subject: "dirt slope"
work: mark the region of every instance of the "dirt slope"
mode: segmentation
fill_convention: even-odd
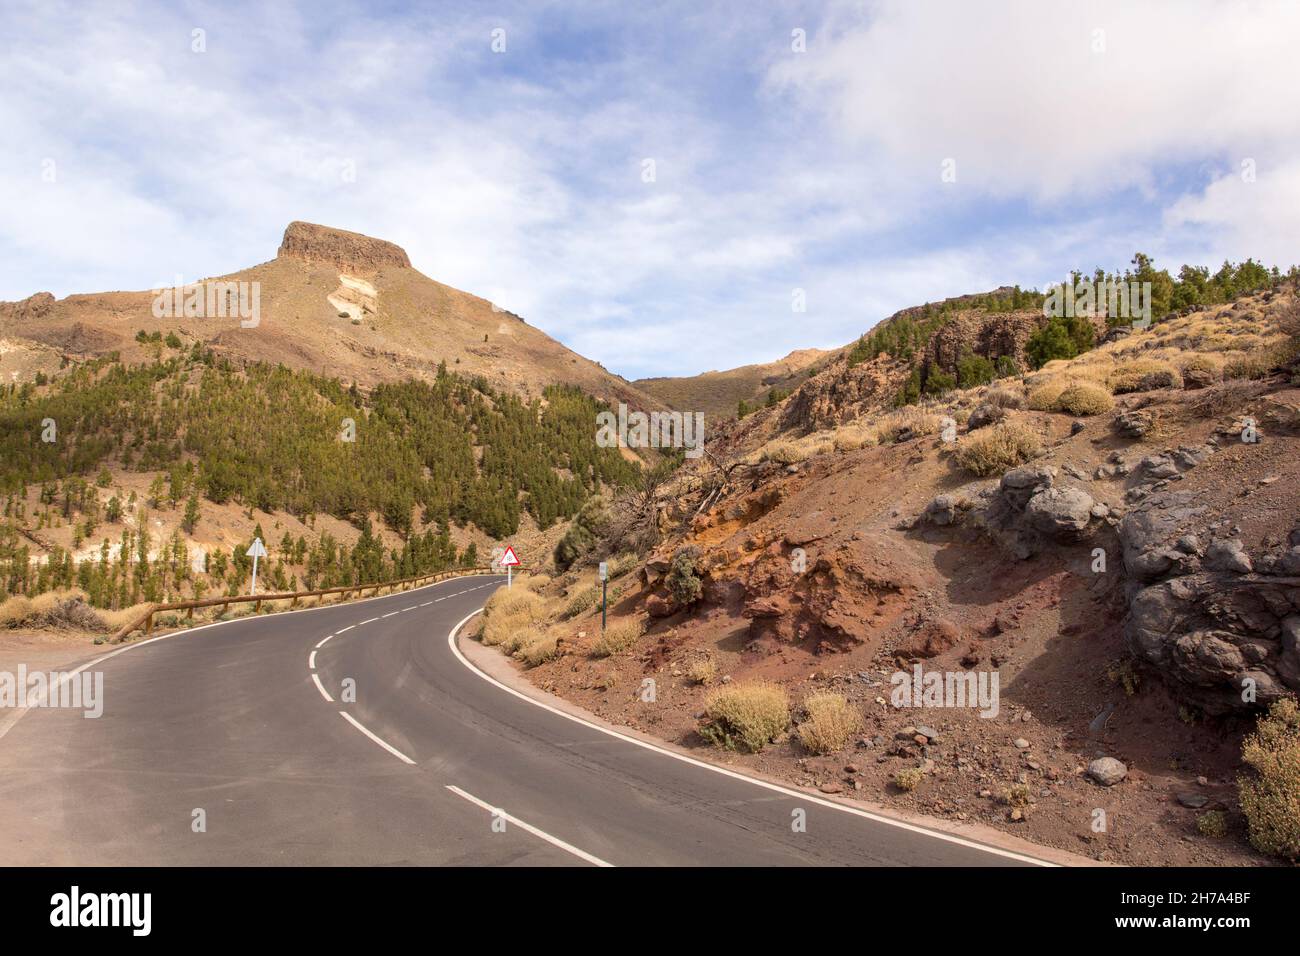
[[[762,404],[770,391],[790,392],[833,352],[810,348],[793,351],[784,357],[773,362],[750,365],[724,371],[708,371],[695,376],[646,378],[633,381],[634,385],[675,410],[703,411],[710,419],[735,417],[739,401]]]

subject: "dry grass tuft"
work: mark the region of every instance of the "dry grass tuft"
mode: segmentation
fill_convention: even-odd
[[[841,751],[862,727],[862,716],[859,710],[848,702],[843,696],[830,692],[818,692],[809,696],[803,703],[806,719],[798,725],[797,732],[801,742],[808,750],[818,754],[829,754]]]
[[[1054,409],[1073,415],[1091,416],[1104,413],[1111,410],[1115,404],[1112,394],[1103,386],[1087,381],[1079,381],[1068,386],[1058,395],[1054,404]]]
[[[1260,719],[1255,732],[1242,743],[1242,761],[1253,770],[1254,774],[1239,781],[1239,801],[1247,820],[1250,842],[1259,851],[1294,861],[1300,858],[1300,707],[1294,699],[1286,698],[1273,704],[1265,717]]]
[[[593,657],[609,657],[626,650],[634,645],[644,631],[644,622],[634,618],[611,623],[598,637],[592,649]]]
[[[789,697],[781,686],[766,682],[745,682],[725,686],[711,693],[705,701],[705,718],[699,729],[700,735],[715,745],[726,749],[756,752],[786,731],[790,721]]]
[[[1041,442],[1037,434],[1025,424],[1015,421],[1004,421],[964,437],[958,445],[955,454],[955,460],[958,466],[979,477],[999,475],[1030,460],[1041,451]]]

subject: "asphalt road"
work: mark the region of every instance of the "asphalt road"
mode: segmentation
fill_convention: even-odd
[[[0,864],[7,865],[933,865],[1026,865],[1029,859],[958,838],[840,808],[828,800],[753,781],[659,751],[548,709],[486,678],[455,651],[448,637],[505,579],[469,576],[360,603],[223,623],[139,644],[90,665],[104,675],[104,716],[94,720],[68,709],[32,709],[0,736]]]

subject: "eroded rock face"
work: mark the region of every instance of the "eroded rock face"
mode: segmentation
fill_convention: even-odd
[[[1256,574],[1251,556],[1236,539],[1214,539],[1201,555],[1201,536],[1194,533],[1205,520],[1192,492],[1177,491],[1153,496],[1122,520],[1120,535],[1128,581],[1129,613],[1124,630],[1131,652],[1160,672],[1179,696],[1212,714],[1254,710],[1300,688],[1300,575],[1291,573],[1286,551],[1259,562],[1274,573]]]
[[[1088,493],[1078,488],[1055,485],[1057,472],[1052,466],[1030,465],[1007,471],[995,488],[982,492],[982,505],[973,511],[973,519],[1021,560],[1030,558],[1052,543],[1065,544],[1077,542],[1089,534],[1095,521],[1106,519],[1110,512],[1100,507]]]
[[[48,292],[39,292],[27,298],[16,302],[0,302],[0,319],[11,319],[20,323],[42,319],[48,315],[56,301],[54,295]]]
[[[987,313],[980,311],[959,314],[935,333],[928,344],[925,361],[930,367],[937,367],[950,374],[955,373],[960,359],[969,352],[990,359],[1004,355],[1012,355],[1022,368],[1026,365],[1024,349],[1029,339],[1044,320],[1041,310],[1011,313]]]
[[[280,258],[295,258],[307,261],[329,263],[341,270],[353,272],[373,272],[386,266],[408,268],[411,264],[405,251],[395,244],[356,233],[305,222],[295,221],[287,227],[278,254]]]

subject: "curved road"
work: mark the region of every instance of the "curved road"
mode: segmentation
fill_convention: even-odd
[[[153,865],[408,864],[431,865],[1022,865],[1036,862],[1027,857],[839,806],[827,800],[718,770],[574,719],[505,687],[468,664],[449,638],[505,579],[470,576],[363,602],[212,625],[130,646],[87,665],[104,674],[104,715],[86,720],[79,711],[42,709],[0,719],[0,865]],[[803,833],[791,827],[798,809],[807,816]]]

